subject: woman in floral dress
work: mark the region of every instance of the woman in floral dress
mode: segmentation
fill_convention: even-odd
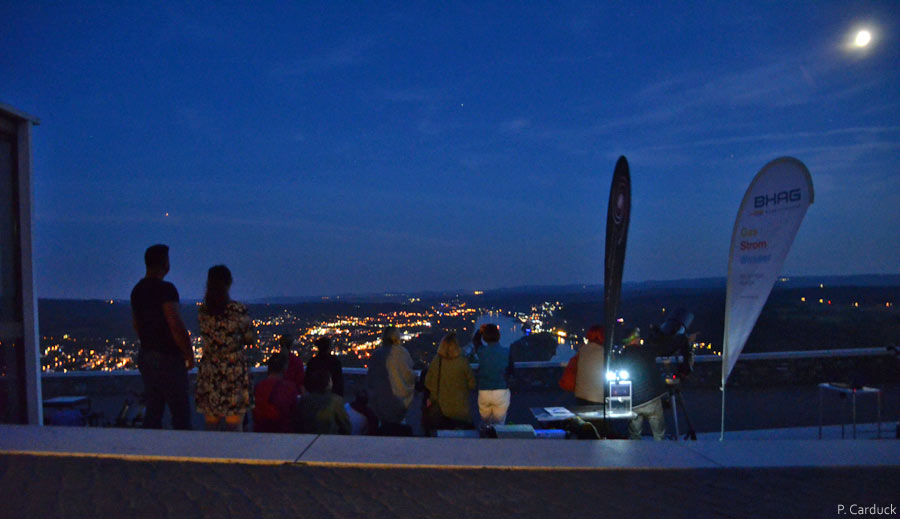
[[[203,354],[199,364],[195,398],[197,410],[204,415],[207,429],[218,429],[224,418],[226,431],[240,431],[244,416],[253,406],[248,362],[243,351],[244,346],[255,343],[257,337],[247,310],[243,304],[231,300],[229,294],[232,278],[229,269],[222,264],[209,269],[205,299],[199,310],[199,322],[202,339]]]

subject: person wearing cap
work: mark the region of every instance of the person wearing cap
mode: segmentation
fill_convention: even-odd
[[[305,392],[305,374],[303,362],[295,352],[294,340],[293,336],[289,334],[284,334],[279,339],[280,352],[288,356],[288,364],[284,373],[284,378],[294,383],[300,395]]]
[[[579,405],[602,405],[604,398],[605,368],[605,352],[604,348],[605,330],[602,325],[594,325],[587,330],[586,337],[588,342],[579,349],[574,388],[574,395]]]
[[[669,392],[656,363],[656,357],[672,355],[677,352],[685,356],[690,354],[690,345],[697,334],[686,336],[685,332],[693,320],[693,315],[683,309],[678,309],[658,327],[651,326],[651,335],[642,344],[639,336],[634,334],[617,364],[628,370],[632,381],[632,410],[636,415],[629,424],[629,438],[635,440],[641,439],[645,418],[649,423],[655,441],[665,439],[666,425],[662,402],[662,398]]]
[[[602,325],[592,325],[587,332],[585,344],[579,347],[577,352],[568,362],[558,383],[560,388],[565,391],[575,393],[576,401],[579,405],[593,405],[602,404],[603,400],[605,363],[604,353],[605,329]],[[579,368],[579,360],[583,352],[586,361]]]

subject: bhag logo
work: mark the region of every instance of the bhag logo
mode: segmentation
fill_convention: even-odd
[[[754,208],[762,208],[771,205],[777,205],[781,203],[787,203],[800,201],[802,197],[801,194],[801,190],[798,188],[787,191],[778,192],[771,195],[762,195],[754,197]]]

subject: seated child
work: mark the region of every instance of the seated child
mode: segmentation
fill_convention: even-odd
[[[284,379],[284,374],[288,364],[288,356],[283,353],[271,356],[267,364],[268,370],[268,377],[258,384],[255,390],[255,406],[253,411],[254,427],[254,432],[265,432],[286,433],[291,432],[291,417],[297,404],[298,392],[296,385],[291,381]]]
[[[295,427],[297,432],[317,434],[351,434],[352,428],[349,417],[345,409],[343,398],[330,392],[332,388],[331,375],[327,370],[319,369],[307,373],[306,380],[306,387],[307,391],[300,400],[295,413]]]

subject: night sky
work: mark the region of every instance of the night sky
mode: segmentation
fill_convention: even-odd
[[[692,6],[681,2],[551,3],[443,5],[439,2],[384,3],[300,2],[291,7],[148,7],[142,2],[101,3],[13,1],[0,2],[0,100],[41,119],[33,134],[36,284],[41,297],[123,298],[143,274],[143,250],[157,241],[171,245],[172,279],[185,298],[201,297],[207,267],[224,262],[234,271],[234,298],[443,289],[483,289],[530,284],[602,283],[606,201],[616,158],[624,153],[632,166],[633,211],[625,271],[625,281],[725,276],[733,222],[743,193],[758,170],[771,159],[788,154],[805,162],[812,175],[816,195],[782,271],[787,275],[900,273],[900,2],[702,2]],[[873,41],[863,49],[850,44],[861,27],[870,30]]]

